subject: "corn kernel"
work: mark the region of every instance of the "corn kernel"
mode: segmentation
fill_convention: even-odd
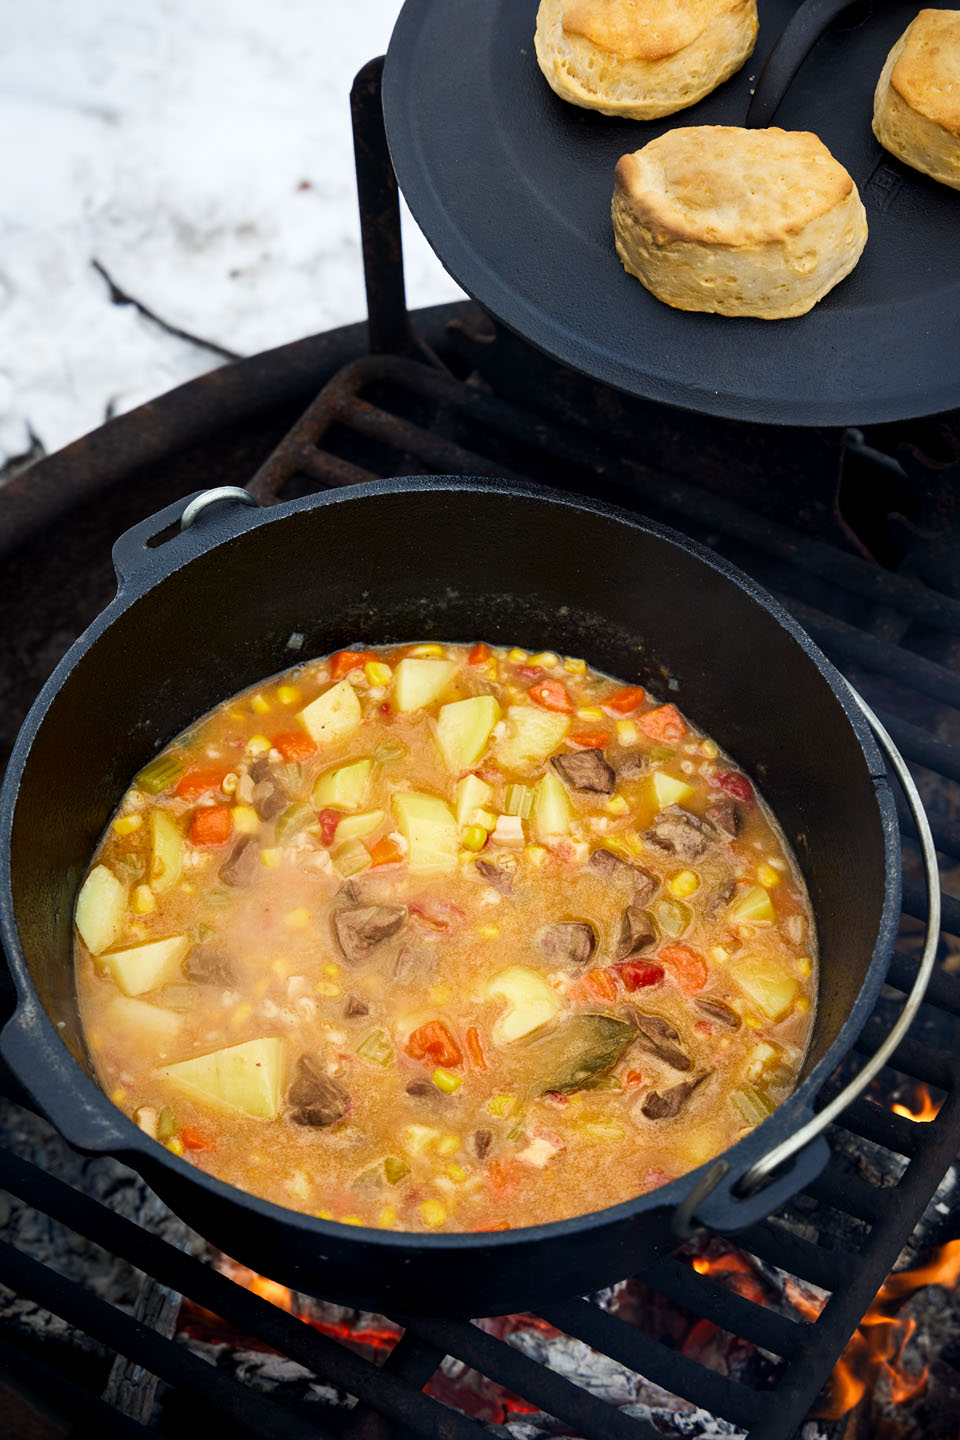
[[[484,668],[485,679],[494,682],[498,682],[500,672],[498,662],[496,658],[491,657]]]
[[[392,1228],[396,1226],[398,1217],[397,1212],[394,1208],[389,1206],[382,1209],[378,1218],[378,1223],[381,1228]]]
[[[804,1014],[808,1012],[810,1003],[806,996],[798,996],[794,1002],[794,1006],[798,1013]]]
[[[487,1104],[486,1108],[489,1113],[502,1118],[508,1116],[513,1112],[515,1101],[513,1096],[506,1094],[493,1096]]]
[[[252,1013],[252,1006],[248,1001],[243,1001],[238,1005],[230,1019],[230,1025],[234,1028],[238,1028],[245,1023]]]
[[[323,1220],[333,1220],[333,1213],[325,1209],[321,1209],[314,1212],[316,1218],[319,1218]]]
[[[719,750],[715,742],[710,739],[706,739],[701,742],[700,749],[701,753],[705,758],[713,760],[719,757]]]
[[[123,1086],[119,1086],[112,1091],[110,1097],[111,1101],[116,1105],[120,1105],[126,1094],[126,1090]]]
[[[525,855],[530,863],[536,867],[540,867],[545,863],[548,856],[548,851],[543,846],[532,844],[528,844],[525,848]]]
[[[377,661],[371,661],[364,664],[364,673],[371,686],[384,686],[389,684],[393,673],[391,668],[388,664]]]
[[[306,1174],[300,1170],[294,1172],[287,1184],[288,1191],[296,1198],[302,1200],[306,1200],[309,1193],[309,1183]]]
[[[453,1094],[462,1085],[462,1077],[456,1075],[442,1067],[438,1067],[433,1073],[432,1079],[437,1088],[446,1094]]]
[[[419,658],[428,657],[441,657],[445,654],[443,646],[437,643],[428,643],[415,646],[406,653],[410,656]]]
[[[764,862],[757,868],[757,878],[759,882],[765,889],[769,889],[773,888],[780,883],[780,876],[776,870],[768,864]]]
[[[323,973],[328,976],[335,977],[339,975],[340,971],[340,967],[336,963],[330,962],[323,965]]]
[[[431,985],[428,992],[431,1003],[438,1006],[442,1006],[450,1003],[453,998],[453,992],[450,986],[444,983]]]
[[[710,958],[716,964],[725,964],[729,959],[729,953],[723,946],[714,946],[710,951]]]
[[[178,1157],[182,1157],[184,1153],[184,1147],[182,1142],[179,1137],[175,1136],[165,1142],[165,1148]]]
[[[544,651],[532,656],[530,661],[531,665],[537,666],[543,668],[552,668],[560,664],[559,657],[553,652]]]
[[[318,994],[327,998],[332,998],[342,994],[341,987],[334,981],[321,980],[317,982],[315,989]]]
[[[621,719],[616,722],[616,731],[618,743],[623,746],[630,746],[638,743],[640,739],[640,730],[634,721],[627,719]]]
[[[495,828],[497,817],[495,813],[482,808],[477,808],[472,813],[470,817],[470,824],[482,827],[487,831],[491,831]]]
[[[600,722],[605,718],[603,710],[598,707],[589,706],[578,708],[576,712],[578,718],[585,721]]]
[[[492,925],[485,925],[478,928],[478,933],[482,938],[489,939],[494,939],[498,937],[500,932],[498,926]]]
[[[609,836],[604,839],[604,848],[608,849],[620,857],[626,859],[630,859],[633,852],[621,836]]]
[[[486,843],[488,832],[485,828],[479,825],[467,825],[461,831],[460,842],[467,850],[475,852],[480,851]]]
[[[515,663],[526,663],[529,659],[529,653],[519,648],[513,648],[508,653],[508,658]]]
[[[461,1147],[461,1141],[459,1136],[451,1133],[448,1133],[441,1136],[437,1142],[436,1148],[439,1154],[443,1156],[449,1156],[455,1154]]]
[[[143,914],[152,913],[156,907],[155,897],[149,885],[141,884],[135,888],[133,898],[133,907],[136,913]]]
[[[745,1026],[753,1030],[759,1030],[761,1028],[761,1022],[756,1018],[750,1015],[745,1015],[743,1018]]]
[[[234,827],[239,833],[248,835],[255,833],[259,829],[260,823],[259,817],[255,809],[248,805],[235,805],[232,809],[232,815]]]
[[[290,685],[282,685],[277,688],[276,695],[278,700],[282,705],[287,706],[294,704],[300,699],[300,691],[296,686]]]
[[[629,807],[628,803],[623,796],[618,795],[614,795],[606,802],[605,807],[608,813],[615,815],[622,815],[629,812]]]
[[[267,737],[261,734],[258,734],[251,737],[247,742],[245,749],[245,753],[250,756],[256,756],[268,753],[271,748],[271,742]]]
[[[446,1167],[446,1174],[453,1180],[458,1183],[463,1182],[467,1177],[467,1173],[460,1165],[453,1163]]]
[[[284,916],[284,923],[288,928],[295,929],[304,929],[310,924],[311,916],[310,910],[304,906],[293,909]]]
[[[700,883],[699,878],[694,871],[688,869],[677,873],[668,881],[668,888],[673,895],[678,898],[685,898],[695,893]]]
[[[274,848],[269,849],[262,849],[260,853],[260,859],[262,864],[267,868],[278,868],[281,861],[281,850]]]
[[[252,697],[250,704],[253,711],[258,714],[263,715],[269,713],[271,708],[269,703],[262,694],[258,693]]]
[[[221,790],[226,795],[231,795],[235,793],[239,782],[239,777],[236,772],[231,771],[226,774],[221,783]]]
[[[421,1203],[418,1207],[421,1217],[425,1224],[432,1227],[438,1227],[446,1223],[447,1213],[444,1207],[438,1200],[428,1200]]]
[[[124,836],[134,832],[142,826],[142,814],[136,813],[117,818],[113,823],[113,829],[119,836]]]
[[[812,962],[809,956],[799,957],[796,963],[798,973],[805,978],[809,977],[812,972]]]
[[[567,673],[576,674],[584,674],[587,668],[585,660],[573,657],[565,657],[563,664],[563,668]]]
[[[351,1215],[341,1217],[340,1223],[357,1227],[361,1227],[365,1225],[366,1222],[360,1217]]]

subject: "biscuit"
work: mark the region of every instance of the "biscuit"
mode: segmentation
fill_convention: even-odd
[[[678,309],[774,319],[803,315],[855,267],[867,239],[866,214],[855,183],[818,137],[808,132],[714,126],[675,128],[617,162],[612,212],[616,247],[625,268],[661,300]]]
[[[960,189],[960,10],[922,9],[891,50],[880,76],[874,99],[873,131],[879,141],[889,152],[913,168],[952,188]]]
[[[756,0],[540,0],[535,43],[538,62],[551,87],[564,101],[613,116],[644,120],[664,116],[698,102],[741,67],[754,48],[758,26]]]

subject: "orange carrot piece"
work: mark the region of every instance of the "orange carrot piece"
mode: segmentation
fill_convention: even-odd
[[[635,1070],[629,1070],[624,1078],[624,1083],[628,1085],[636,1085],[642,1083],[644,1079],[642,1072]]]
[[[272,742],[273,747],[280,751],[286,761],[291,762],[303,762],[315,754],[317,748],[313,741],[305,734],[301,732],[283,732],[273,737]]]
[[[611,736],[605,731],[582,731],[567,736],[567,743],[582,749],[602,749],[610,742]]]
[[[190,842],[196,846],[214,846],[223,844],[229,839],[232,829],[232,818],[230,805],[216,805],[197,809],[192,816],[189,834]]]
[[[487,1168],[492,1192],[498,1199],[516,1191],[520,1177],[520,1168],[517,1162],[498,1157],[494,1157],[487,1162]]]
[[[473,1068],[479,1072],[486,1072],[487,1066],[477,1027],[471,1026],[465,1032],[465,1045],[468,1057]]]
[[[511,1224],[505,1220],[503,1220],[490,1225],[476,1227],[475,1233],[484,1233],[511,1230]]]
[[[574,707],[564,686],[560,681],[552,679],[546,679],[531,687],[527,693],[533,701],[544,709],[564,713],[571,713]]]
[[[198,1151],[210,1148],[211,1142],[200,1132],[191,1126],[183,1126],[180,1131],[180,1138],[185,1148]]]
[[[657,708],[635,718],[636,722],[649,737],[659,743],[675,743],[681,740],[687,732],[686,724],[676,707],[671,703]]]
[[[642,687],[636,686],[622,688],[606,699],[600,702],[603,707],[620,715],[626,715],[637,709],[646,700],[646,694]]]
[[[196,798],[209,791],[219,789],[227,772],[226,767],[194,767],[185,772],[174,788],[174,793],[181,798]]]
[[[616,979],[607,969],[598,969],[587,972],[582,978],[581,983],[588,995],[595,999],[612,1002],[616,999],[617,993]]]
[[[369,849],[372,867],[396,864],[403,860],[403,853],[395,842],[388,836],[384,836]]]
[[[331,676],[335,679],[341,679],[352,670],[378,658],[373,652],[367,651],[358,652],[351,650],[344,650],[333,655],[331,659]]]
[[[473,665],[477,665],[484,664],[490,657],[490,649],[486,644],[481,642],[475,645],[468,654],[468,664]]]
[[[439,1066],[461,1065],[463,1057],[459,1047],[447,1028],[441,1021],[431,1021],[421,1026],[409,1035],[405,1048],[408,1055],[415,1059],[422,1060],[426,1059]]]
[[[655,958],[663,964],[684,993],[693,994],[703,989],[708,977],[708,968],[705,960],[701,954],[691,946],[681,943],[661,947]]]

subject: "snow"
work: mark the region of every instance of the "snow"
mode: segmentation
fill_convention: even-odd
[[[68,0],[33,0],[5,7],[0,67],[0,401],[0,465],[38,443],[50,452],[104,421],[222,362],[215,352],[171,335],[130,306],[113,304],[96,259],[119,287],[172,325],[244,356],[365,317],[349,111],[349,86],[363,62],[385,51],[400,0],[170,0]],[[405,214],[408,301],[414,307],[457,298],[460,292]]]

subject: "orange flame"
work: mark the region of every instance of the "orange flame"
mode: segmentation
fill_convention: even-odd
[[[938,1114],[943,1102],[934,1100],[926,1086],[920,1083],[917,1088],[916,1100],[920,1107],[918,1111],[900,1103],[894,1103],[891,1107],[893,1113],[918,1123],[929,1123],[935,1119]]]

